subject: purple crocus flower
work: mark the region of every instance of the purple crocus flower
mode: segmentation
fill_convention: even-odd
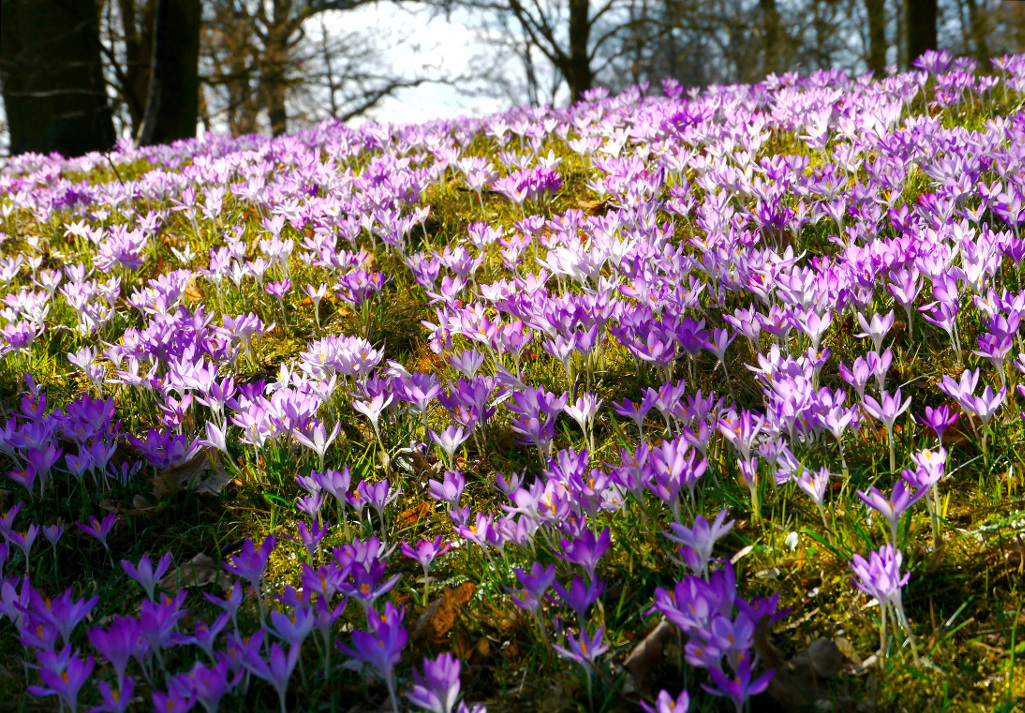
[[[379,443],[381,443],[379,424],[379,419],[385,408],[389,406],[395,398],[393,394],[377,394],[368,402],[354,400],[351,402],[354,409],[365,415],[370,421],[376,437]]]
[[[887,544],[877,552],[871,552],[868,560],[855,553],[850,566],[855,575],[854,583],[861,591],[877,600],[880,606],[880,642],[883,658],[886,651],[886,622],[888,613],[896,619],[895,626],[898,622],[910,633],[910,628],[902,606],[901,589],[909,581],[910,573],[901,574],[902,553],[891,544]]]
[[[943,435],[947,429],[957,422],[959,415],[957,412],[952,412],[948,405],[943,405],[936,409],[926,406],[924,415],[918,417],[921,422],[932,430],[936,436],[939,446],[942,447]]]
[[[92,708],[89,713],[124,713],[132,703],[132,696],[134,692],[135,680],[128,676],[118,688],[113,688],[104,680],[99,681],[98,686],[103,702],[100,706]]]
[[[728,697],[734,704],[738,713],[742,713],[745,703],[749,698],[766,690],[772,678],[774,671],[770,669],[752,681],[752,664],[749,656],[744,656],[739,659],[736,677],[732,678],[716,667],[709,668],[709,674],[715,686],[701,684],[705,690],[714,695]]]
[[[270,612],[270,621],[267,630],[293,647],[301,646],[314,627],[315,619],[310,609],[304,607],[296,603],[292,617],[277,611]]]
[[[703,515],[698,515],[695,519],[693,528],[688,528],[679,523],[670,523],[671,532],[663,532],[664,537],[682,546],[682,555],[685,563],[696,574],[707,579],[708,575],[708,567],[715,543],[732,529],[734,521],[724,523],[728,510],[722,509],[717,515],[711,526]]]
[[[88,630],[88,638],[93,646],[113,667],[115,672],[119,690],[125,690],[125,675],[128,661],[140,647],[140,625],[138,619],[125,617],[115,617],[109,628],[105,630],[98,626]]]
[[[7,530],[2,533],[8,542],[16,546],[23,552],[26,562],[26,577],[29,573],[30,565],[30,553],[36,539],[40,531],[39,525],[31,524],[25,531]]]
[[[198,663],[191,668],[188,673],[181,674],[172,679],[172,685],[176,687],[181,695],[192,697],[203,706],[207,713],[216,713],[219,709],[220,702],[224,695],[236,686],[243,676],[244,671],[240,670],[233,676],[229,676],[229,663],[226,657],[222,654],[217,664],[211,667]]]
[[[568,590],[557,581],[553,582],[552,586],[558,599],[564,604],[575,612],[582,628],[586,623],[586,614],[591,605],[599,599],[605,588],[604,582],[596,578],[591,579],[588,586],[579,576],[574,578]]]
[[[382,532],[382,539],[385,535],[385,526],[384,513],[386,506],[395,500],[401,493],[401,488],[391,489],[389,480],[385,479],[372,484],[364,480],[359,483],[356,493],[362,501],[373,508],[378,516]]]
[[[66,645],[59,654],[51,651],[38,651],[36,655],[39,662],[39,674],[44,686],[29,686],[28,691],[36,696],[43,697],[56,695],[72,713],[77,713],[78,696],[81,687],[89,678],[93,670],[95,661],[92,655],[84,660],[73,652],[70,645]]]
[[[450,470],[454,468],[454,457],[455,453],[459,448],[469,437],[470,433],[464,430],[462,426],[449,426],[442,433],[438,434],[432,429],[429,430],[430,438],[441,448],[445,455]]]
[[[386,567],[384,562],[377,560],[368,564],[357,561],[352,563],[348,578],[341,584],[340,589],[348,598],[357,600],[363,607],[369,616],[374,603],[377,599],[391,590],[400,579],[400,575],[396,575],[388,579],[384,579]]]
[[[587,574],[590,581],[595,578],[595,570],[600,559],[608,550],[611,545],[611,535],[610,530],[607,526],[597,538],[590,529],[585,529],[579,536],[570,540],[559,539],[564,553],[554,553],[561,559],[581,566]]]
[[[230,613],[223,612],[209,625],[203,620],[196,621],[193,635],[181,635],[174,637],[177,644],[194,644],[203,650],[211,660],[216,660],[213,645],[217,637],[224,629],[230,619]]]
[[[445,470],[442,483],[433,479],[428,481],[428,495],[435,499],[446,503],[452,506],[457,506],[460,499],[465,488],[466,482],[464,476],[458,469],[455,470]]]
[[[128,559],[121,560],[121,566],[127,575],[142,587],[151,601],[155,599],[155,589],[157,581],[161,578],[170,566],[173,556],[169,552],[161,557],[155,569],[148,555],[143,555],[139,562],[138,567],[134,566]]]
[[[618,415],[624,416],[633,420],[637,426],[642,440],[644,440],[643,421],[655,404],[658,399],[658,392],[647,391],[644,396],[640,404],[635,404],[625,398],[619,405],[615,406],[615,410]]]
[[[237,618],[238,610],[245,598],[243,587],[240,581],[236,580],[233,584],[228,596],[223,599],[219,598],[214,595],[207,592],[203,592],[204,598],[209,602],[222,609],[230,615],[235,631],[238,631]]]
[[[891,309],[889,313],[882,317],[877,314],[872,316],[869,322],[860,312],[856,315],[863,332],[853,336],[860,338],[867,338],[871,339],[876,353],[880,353],[883,339],[892,327],[894,322],[894,313]]]
[[[64,524],[56,524],[51,526],[44,526],[42,529],[42,533],[47,541],[54,547],[55,547],[62,537],[64,533]]]
[[[460,691],[460,661],[446,652],[439,655],[433,660],[425,658],[423,662],[423,676],[415,667],[413,673],[415,683],[407,696],[413,704],[432,713],[452,713],[456,706]]]
[[[171,644],[175,636],[175,630],[178,622],[188,614],[188,610],[181,608],[187,596],[187,592],[181,590],[174,597],[166,596],[158,602],[152,602],[145,599],[141,604],[141,609],[139,618],[140,636],[147,641],[154,651],[159,656],[160,649]]]
[[[888,392],[882,392],[881,401],[877,401],[870,395],[865,395],[862,405],[865,411],[874,418],[883,422],[886,428],[888,436],[891,472],[896,469],[895,450],[893,428],[895,420],[908,409],[911,403],[911,397],[901,403],[901,390],[898,388],[892,397]]]
[[[796,480],[798,487],[806,493],[812,499],[820,513],[824,526],[828,532],[829,526],[824,507],[824,500],[830,476],[828,469],[824,467],[813,473],[806,470],[802,470],[801,474]]]
[[[72,595],[71,588],[52,599],[42,597],[35,589],[30,591],[30,615],[54,627],[60,634],[65,643],[70,642],[71,635],[76,626],[89,615],[99,601],[99,596],[95,596],[89,599],[75,600]]]
[[[914,492],[909,490],[904,480],[898,480],[893,489],[891,497],[887,499],[876,487],[870,487],[868,493],[858,490],[857,494],[862,501],[878,512],[886,520],[890,527],[891,543],[896,547],[900,518],[907,509],[926,494],[925,489]]]
[[[338,640],[337,646],[346,654],[372,666],[385,680],[389,693],[393,710],[400,710],[395,692],[394,667],[401,659],[401,653],[408,639],[408,632],[402,625],[405,612],[405,608],[398,609],[388,601],[382,615],[372,610],[367,613],[371,631],[356,630],[352,634],[352,649]]]
[[[276,545],[277,540],[275,536],[268,534],[258,550],[250,539],[246,539],[240,552],[233,556],[231,562],[222,562],[222,568],[229,573],[237,576],[247,581],[256,593],[261,613],[261,619],[263,619],[263,604],[260,583],[270,557]]]
[[[155,711],[161,713],[188,713],[194,706],[196,701],[195,694],[191,692],[184,692],[173,686],[172,689],[166,692],[162,691],[154,691],[152,694],[152,700]]]
[[[418,562],[422,567],[424,574],[424,605],[427,601],[429,584],[428,571],[434,559],[445,554],[451,550],[451,543],[442,544],[442,536],[438,535],[434,540],[420,540],[415,548],[403,541],[399,551],[405,556]]]
[[[286,696],[289,680],[298,662],[301,645],[290,645],[287,654],[277,643],[273,643],[270,648],[269,659],[266,660],[253,649],[245,649],[242,664],[248,671],[270,684],[277,691],[281,713],[287,713]]]
[[[114,513],[110,513],[101,521],[94,517],[90,517],[88,524],[76,523],[76,525],[81,531],[94,537],[99,541],[108,552],[110,551],[107,542],[107,537],[115,522],[117,517]]]
[[[590,672],[597,658],[608,650],[608,644],[603,643],[603,626],[597,629],[593,637],[588,632],[585,626],[577,637],[567,633],[568,647],[563,647],[553,643],[552,647],[560,655],[581,664],[585,669],[590,677]]]
[[[719,428],[724,437],[735,447],[743,460],[749,460],[753,449],[759,436],[765,428],[765,419],[761,416],[756,416],[747,410],[743,410],[739,416],[731,414],[719,419]]]
[[[546,568],[538,562],[533,562],[529,574],[521,568],[514,570],[517,578],[523,588],[522,590],[510,590],[515,604],[521,608],[532,612],[536,612],[547,590],[552,587],[556,577],[555,566],[551,565]]]
[[[341,506],[345,506],[345,498],[351,484],[351,474],[349,466],[345,465],[341,471],[329,469],[322,472],[312,472],[310,476],[317,485],[326,492],[331,494]]]
[[[329,435],[327,432],[326,427],[323,422],[318,421],[306,432],[299,430],[294,431],[293,435],[300,444],[312,450],[317,454],[321,470],[323,470],[324,459],[328,448],[335,439],[340,431],[341,423],[337,422]]]
[[[687,713],[690,701],[688,693],[685,689],[675,698],[665,690],[661,690],[653,705],[642,700],[640,703],[641,707],[648,713]]]

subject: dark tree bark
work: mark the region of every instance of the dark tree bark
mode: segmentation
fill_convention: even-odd
[[[969,29],[974,51],[975,58],[984,66],[988,66],[992,56],[989,47],[987,36],[989,30],[983,8],[979,7],[978,0],[967,0],[967,5],[969,17]]]
[[[141,6],[137,5],[136,0],[118,0],[118,6],[121,19],[125,48],[123,78],[121,89],[133,127],[137,129],[142,123],[149,83],[149,70],[151,62],[151,30],[154,23],[153,12],[154,4],[143,0]]]
[[[580,100],[585,92],[592,88],[594,78],[588,48],[589,37],[591,28],[589,0],[569,0],[568,51],[564,73],[572,98],[573,103]]]
[[[913,62],[927,50],[935,50],[938,44],[937,35],[937,23],[938,19],[937,0],[906,0],[907,44],[909,62]]]
[[[759,0],[759,8],[762,16],[764,44],[764,70],[766,75],[780,72],[780,54],[779,50],[780,40],[780,18],[777,6],[776,0]]]
[[[100,57],[99,25],[95,0],[3,0],[0,4],[0,76],[3,82],[3,94],[10,132],[10,148],[12,155],[29,151],[44,153],[56,151],[68,156],[107,150],[113,146],[115,137],[111,110],[107,100]]]
[[[152,33],[152,41],[148,87],[143,116],[137,128],[135,141],[137,145],[150,145],[154,143],[154,137],[158,118],[163,97],[163,83],[165,70],[164,63],[164,46],[170,39],[167,35],[166,28],[169,0],[157,0],[155,16]]]
[[[162,84],[162,99],[153,136],[153,143],[167,143],[196,136],[199,112],[199,84],[198,65],[200,45],[201,0],[168,0],[168,8],[164,25],[166,34],[165,41],[160,44],[161,54],[159,61],[163,71]]]
[[[868,68],[878,76],[884,75],[886,64],[886,54],[887,48],[885,27],[886,23],[885,10],[885,0],[865,0],[865,5],[868,23],[869,43],[868,54],[866,61]]]
[[[195,137],[198,122],[199,94],[198,61],[201,11],[199,0],[156,0],[151,28],[148,85],[144,112],[138,124],[136,140],[140,144],[168,143],[181,139]]]

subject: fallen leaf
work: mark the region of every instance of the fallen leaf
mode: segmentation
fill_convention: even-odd
[[[154,504],[141,495],[137,494],[133,497],[131,506],[129,507],[115,505],[111,500],[105,499],[100,502],[100,507],[107,512],[111,513],[127,515],[131,517],[151,517],[157,514],[166,507],[163,503]]]
[[[193,275],[187,280],[183,293],[187,300],[193,303],[201,302],[205,297],[204,293],[199,288],[197,278]]]
[[[574,207],[583,211],[589,215],[604,215],[608,209],[608,203],[606,200],[586,199],[581,199],[576,202]]]
[[[446,589],[439,598],[429,605],[418,620],[414,631],[413,640],[415,644],[427,641],[439,644],[455,625],[461,612],[465,606],[472,598],[476,591],[476,585],[469,581],[454,588]]]
[[[843,656],[857,665],[861,665],[861,660],[853,646],[849,641],[849,640],[842,636],[839,636],[834,639],[834,643],[836,644],[838,649]]]
[[[223,589],[231,587],[230,575],[222,571],[219,565],[209,556],[204,553],[199,553],[189,562],[182,565],[166,575],[158,581],[158,587],[163,590],[170,591],[183,588],[200,587],[219,581]]]
[[[490,656],[490,643],[486,637],[481,637],[474,642],[465,634],[459,633],[456,637],[453,646],[453,654],[457,657],[472,665],[478,665]]]
[[[941,542],[937,548],[932,552],[927,561],[925,571],[928,574],[935,572],[942,562],[946,544],[945,542]]]
[[[816,709],[816,701],[830,698],[834,693],[827,682],[840,672],[844,658],[837,644],[831,639],[818,639],[791,659],[787,660],[784,653],[771,644],[768,637],[768,628],[763,622],[755,630],[754,647],[764,667],[774,669],[775,673],[765,694],[779,705],[782,710]]]
[[[402,527],[409,527],[417,523],[432,512],[432,504],[426,501],[423,501],[415,507],[399,514],[398,519],[398,524]]]
[[[652,676],[657,669],[662,659],[665,640],[673,634],[673,627],[668,621],[663,620],[634,647],[623,664],[624,669],[633,677],[635,689],[641,691],[647,691]]]
[[[425,476],[423,475],[433,476],[437,474],[444,465],[440,462],[430,463],[419,451],[412,449],[410,453],[412,462],[418,471],[418,475]]]
[[[181,490],[192,489],[196,492],[218,496],[226,485],[233,480],[227,474],[219,460],[208,458],[210,448],[202,449],[193,459],[186,463],[156,474],[151,480],[153,484],[153,496],[159,499]]]

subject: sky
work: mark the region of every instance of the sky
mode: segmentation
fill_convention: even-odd
[[[488,43],[487,36],[464,11],[454,11],[447,21],[444,16],[433,16],[424,8],[409,8],[389,3],[374,3],[349,11],[336,13],[327,19],[326,24],[330,32],[339,31],[377,33],[383,54],[396,69],[420,70],[431,76],[468,74],[483,57],[494,57],[494,47]],[[449,84],[426,83],[415,87],[403,89],[384,100],[367,115],[368,119],[398,123],[416,122],[467,115],[480,116],[509,108],[510,99],[470,95]],[[507,72],[512,72],[517,68],[509,67]]]

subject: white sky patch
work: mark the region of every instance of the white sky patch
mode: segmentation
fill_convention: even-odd
[[[388,3],[380,3],[333,14],[325,20],[329,30],[375,34],[381,38],[381,53],[396,72],[412,76],[418,75],[455,80],[454,84],[439,82],[427,82],[415,87],[401,89],[383,100],[363,117],[352,120],[353,125],[368,120],[397,123],[418,123],[436,119],[463,116],[480,116],[504,110],[510,106],[509,99],[473,93],[476,87],[467,79],[459,80],[476,72],[481,62],[494,62],[498,54],[497,48],[488,41],[485,31],[476,26],[464,11],[453,12],[448,19],[441,15],[433,16],[425,9],[410,9]],[[514,72],[517,67],[508,67],[503,71]]]

